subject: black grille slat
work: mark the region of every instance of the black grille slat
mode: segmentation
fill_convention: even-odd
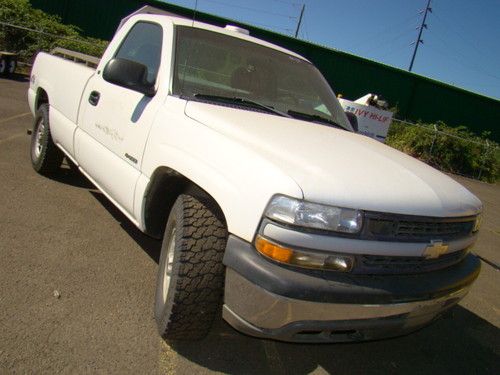
[[[413,223],[399,222],[398,233],[410,233],[408,234],[417,233],[421,233],[444,234],[452,234],[461,233],[464,229],[464,227],[468,227],[468,222],[462,223]]]
[[[450,266],[459,262],[465,255],[467,251],[464,250],[451,253],[445,254],[438,258],[434,259],[428,259],[421,257],[406,257],[390,256],[368,255],[359,256],[358,261],[357,273],[374,274],[405,274],[426,272],[438,270]]]
[[[426,236],[440,236],[467,235],[471,231],[473,223],[472,221],[468,222],[448,223],[434,222],[436,223],[422,222],[399,222],[396,233],[396,236],[413,236],[413,237],[421,235]]]
[[[394,241],[409,241],[414,240],[420,242],[425,242],[429,240],[452,240],[466,237],[470,235],[474,224],[474,217],[442,219],[424,218],[419,218],[415,220],[400,217],[400,215],[392,215],[388,214],[382,217],[372,217],[367,214],[367,222],[365,230],[365,234],[376,239]]]

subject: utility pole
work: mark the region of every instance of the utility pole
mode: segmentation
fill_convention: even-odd
[[[300,15],[297,26],[295,33],[295,38],[297,38],[298,34],[301,24],[303,16],[305,9],[305,4],[303,4],[302,7]]]
[[[409,70],[411,72],[419,45],[421,42],[423,45],[423,41],[421,38],[423,29],[426,28],[427,30],[427,26],[425,23],[428,12],[432,13],[432,9],[430,6],[431,0],[428,0],[426,8],[424,12],[424,15],[421,26],[420,25],[417,41],[415,42],[415,46],[411,61],[410,63]]]

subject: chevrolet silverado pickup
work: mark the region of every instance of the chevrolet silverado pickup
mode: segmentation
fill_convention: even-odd
[[[311,62],[295,53],[249,35],[246,30],[233,26],[220,27],[166,15],[137,14],[129,18],[118,30],[101,59],[91,64],[59,54],[39,53],[32,69],[28,98],[34,118],[30,152],[34,170],[46,176],[57,172],[65,156],[133,223],[147,235],[163,240],[156,289],[154,313],[160,335],[167,340],[191,340],[203,338],[220,315],[238,331],[257,337],[296,342],[360,341],[401,335],[427,325],[463,298],[480,272],[480,261],[469,251],[476,240],[481,218],[482,203],[459,183],[418,160],[355,132],[325,78]]]

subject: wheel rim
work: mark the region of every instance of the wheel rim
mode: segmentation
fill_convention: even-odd
[[[169,238],[169,242],[167,248],[167,253],[165,257],[165,261],[166,263],[164,267],[163,282],[163,302],[166,303],[167,296],[170,283],[174,259],[174,254],[176,238],[176,231],[175,226],[171,232]]]
[[[4,73],[5,72],[6,64],[5,60],[0,60],[0,73]]]
[[[32,151],[35,158],[37,160],[40,156],[42,152],[43,147],[42,138],[43,140],[43,135],[45,131],[45,123],[43,119],[42,118],[39,122],[35,132],[35,138],[33,144]]]

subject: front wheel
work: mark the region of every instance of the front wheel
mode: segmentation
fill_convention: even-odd
[[[31,160],[33,168],[39,173],[45,175],[49,175],[55,173],[61,165],[64,156],[62,152],[53,142],[50,131],[49,122],[49,108],[48,104],[42,104],[39,108],[36,113],[31,139]]]
[[[7,69],[7,73],[11,75],[14,74],[15,71],[17,66],[17,61],[13,59],[11,59],[8,63]]]
[[[155,317],[160,335],[167,340],[196,340],[201,339],[207,335],[215,318],[220,314],[222,302],[225,270],[222,260],[227,240],[227,232],[222,215],[216,207],[193,196],[187,195],[180,195],[174,204],[167,222],[161,252],[157,282],[155,302]]]

